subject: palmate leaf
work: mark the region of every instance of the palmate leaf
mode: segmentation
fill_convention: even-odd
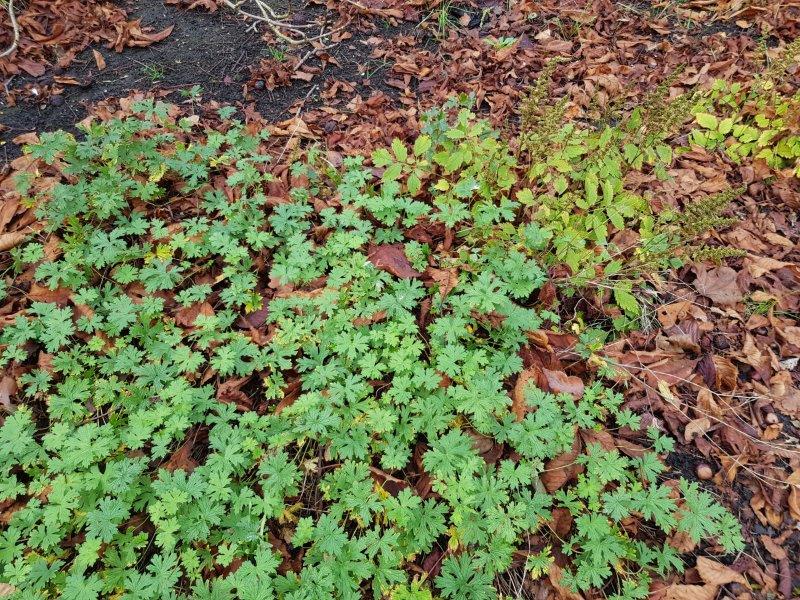
[[[443,597],[454,600],[493,600],[496,596],[491,576],[477,569],[475,560],[467,554],[462,554],[456,557],[450,556],[443,561],[440,575],[435,579]]]
[[[559,319],[556,309],[540,311],[535,294],[550,279],[559,300],[597,279],[634,324],[638,275],[607,240],[609,217],[616,229],[639,229],[649,251],[674,247],[642,199],[624,189],[623,130],[564,127],[546,164],[529,166],[541,184],[512,193],[527,174],[500,135],[465,109],[453,118],[443,112],[424,121],[425,134],[374,153],[330,163],[319,149],[298,151],[282,196],[267,196],[270,153],[243,123],[227,122],[214,132],[171,117],[173,110],[152,101],[136,104],[145,116],[93,123],[82,142],[68,136],[44,142],[60,148],[40,150],[58,184],[25,183],[51,236],[14,252],[14,264],[34,269],[41,283],[69,294],[68,303],[33,303],[14,295],[23,313],[0,333],[4,361],[17,373],[25,401],[0,424],[1,497],[16,506],[0,541],[1,579],[33,595],[136,598],[360,598],[371,589],[374,597],[472,599],[495,598],[494,582],[534,535],[552,544],[553,509],[567,508],[574,520],[561,551],[571,558],[562,582],[584,591],[592,586],[631,600],[640,598],[650,572],[676,568],[679,559],[666,548],[630,542],[628,520],[647,521],[639,537],[686,531],[737,549],[741,543],[734,518],[689,485],[678,500],[656,481],[664,467],[654,452],[633,459],[600,447],[581,448],[584,472],[549,495],[551,461],[571,450],[580,431],[639,425],[621,394],[587,383],[582,399],[529,388],[523,418],[511,411],[514,379],[530,362],[522,349]],[[370,246],[398,242],[413,269],[402,279],[369,261]],[[442,549],[440,574],[420,584],[413,570]],[[656,139],[637,151],[644,161],[671,158]],[[601,351],[604,334],[582,334],[580,350],[587,355]],[[547,550],[528,562],[542,575],[551,561]],[[671,438],[652,433],[654,450],[669,451]],[[204,304],[196,318],[184,308]],[[53,353],[38,366],[34,353]],[[444,274],[432,286],[430,268]]]

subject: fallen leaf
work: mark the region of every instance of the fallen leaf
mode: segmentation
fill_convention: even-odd
[[[711,428],[711,421],[706,417],[702,417],[691,421],[685,426],[684,437],[687,442],[692,440],[697,436],[703,435]]]
[[[560,488],[573,478],[580,472],[581,467],[575,462],[580,450],[580,441],[576,438],[570,451],[562,454],[545,464],[545,469],[540,478],[548,493],[552,493]]]
[[[706,271],[703,267],[698,267],[697,277],[694,285],[698,292],[710,299],[715,303],[724,306],[730,306],[742,301],[743,295],[737,283],[737,272],[733,269],[727,266],[724,266]]]
[[[512,411],[515,415],[517,421],[522,421],[527,413],[527,402],[525,396],[525,390],[529,384],[531,379],[536,380],[539,368],[525,369],[518,375],[512,395]]]
[[[27,236],[26,232],[19,231],[13,232],[0,234],[0,252],[7,251],[19,245]]]
[[[748,255],[744,262],[748,271],[753,278],[758,278],[766,273],[786,267],[794,266],[790,263],[763,256]]]
[[[551,564],[547,572],[551,584],[561,600],[583,600],[583,596],[570,588],[561,584],[562,574],[562,570],[557,564]]]
[[[668,587],[665,591],[664,600],[713,600],[716,596],[718,588],[716,585],[683,585],[675,584]]]
[[[372,246],[368,252],[368,258],[376,268],[386,271],[397,277],[404,278],[419,278],[422,274],[413,268],[405,254],[403,244],[382,244],[384,245]]]
[[[193,326],[195,321],[199,315],[210,316],[214,315],[213,307],[207,302],[196,303],[187,307],[179,309],[175,314],[175,323],[184,327],[189,327]]]
[[[584,386],[583,382],[579,377],[573,376],[568,376],[565,372],[550,370],[545,368],[543,371],[550,391],[557,394],[562,393],[570,394],[577,399],[582,398],[584,391]]]
[[[728,393],[732,393],[736,390],[738,381],[738,369],[729,359],[715,355],[712,359],[716,372],[715,375],[716,386],[718,390]]]
[[[787,558],[787,552],[771,538],[767,535],[763,534],[758,537],[764,547],[775,560],[782,560]]]
[[[446,269],[441,269],[430,267],[426,271],[439,286],[440,299],[444,299],[449,293],[458,284],[458,272],[456,268]]]
[[[98,70],[102,71],[107,67],[106,62],[102,54],[98,50],[94,49],[92,51]]]
[[[696,564],[697,572],[705,583],[715,586],[720,586],[735,582],[747,585],[747,583],[743,576],[729,567],[705,557],[698,557]]]
[[[4,408],[6,412],[11,412],[13,408],[11,401],[11,397],[17,392],[17,386],[15,378],[9,375],[7,375],[0,379],[0,408]]]

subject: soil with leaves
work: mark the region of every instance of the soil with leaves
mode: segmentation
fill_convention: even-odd
[[[261,29],[270,54],[250,64],[232,102],[200,87],[146,90],[96,103],[76,131],[26,133],[14,141],[24,152],[2,171],[0,219],[0,594],[24,598],[392,598],[396,599],[585,598],[696,600],[795,597],[800,593],[800,226],[800,123],[798,7],[791,3],[684,2],[653,5],[362,0],[289,7],[291,18]],[[55,38],[42,2],[22,6],[23,44],[0,68],[46,79],[83,50],[102,71],[95,41],[111,43],[109,23],[134,41],[147,27],[103,3],[81,3],[107,20],[74,22]],[[200,19],[235,19],[222,2],[171,2]],[[152,26],[146,45],[170,45],[170,30]],[[306,44],[290,44],[301,24],[322,32]],[[22,88],[12,98],[25,107],[31,97]]]

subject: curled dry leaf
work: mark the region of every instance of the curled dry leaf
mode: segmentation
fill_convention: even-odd
[[[92,51],[94,59],[98,69],[101,71],[105,69],[107,65],[105,59],[101,53],[98,50],[94,49]]]
[[[581,379],[575,376],[568,376],[565,372],[546,369],[542,369],[546,379],[549,390],[555,393],[565,393],[570,394],[577,399],[582,398],[584,391],[584,385]]]
[[[712,358],[716,373],[715,377],[717,389],[727,393],[731,393],[735,391],[737,387],[738,377],[738,369],[729,359],[715,355]]]
[[[0,234],[0,252],[8,251],[15,247],[24,241],[27,235],[25,232],[19,231],[11,232]]]
[[[796,469],[787,479],[787,482],[790,486],[790,490],[787,502],[790,514],[795,521],[800,521],[800,469]]]
[[[684,437],[687,442],[692,441],[695,437],[703,435],[710,429],[711,425],[710,419],[706,417],[700,417],[702,418],[695,419],[689,422],[686,426],[684,432]]]

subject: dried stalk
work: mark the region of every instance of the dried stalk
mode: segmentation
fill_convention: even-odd
[[[8,56],[14,52],[18,46],[20,35],[19,26],[17,21],[13,4],[14,0],[7,0],[5,7],[9,15],[13,31],[13,41],[10,47],[8,48],[0,54],[0,59]]]

